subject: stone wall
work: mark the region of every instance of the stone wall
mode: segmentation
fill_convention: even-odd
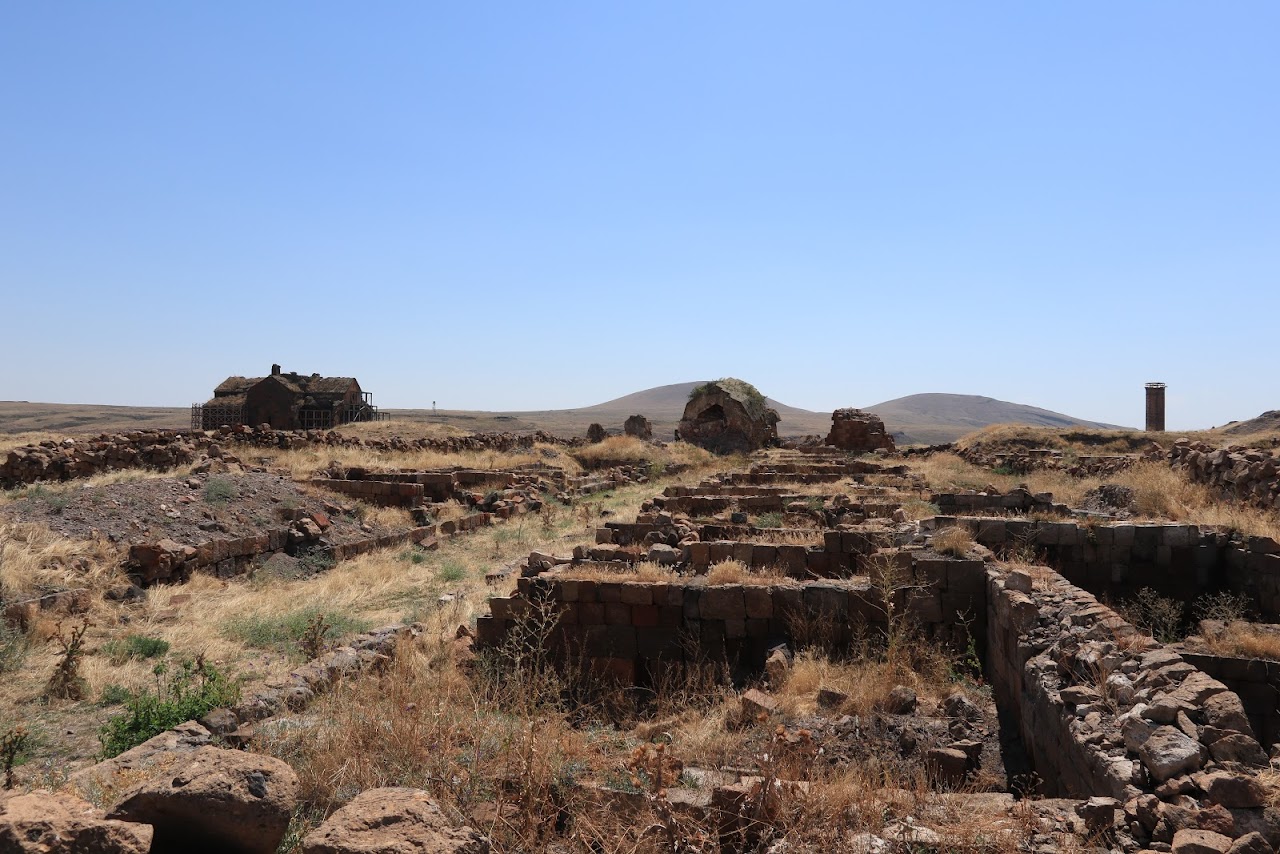
[[[66,439],[56,442],[51,440],[11,449],[0,467],[0,488],[7,489],[37,482],[52,482],[88,477],[107,471],[132,468],[150,468],[163,469],[195,462],[199,454],[208,450],[209,441],[203,434],[180,431],[148,430],[113,435],[105,434],[89,439]]]
[[[310,480],[311,485],[380,506],[399,507],[415,507],[421,505],[424,499],[424,485],[420,483],[371,480],[318,479]]]
[[[1274,814],[1264,810],[1265,794],[1255,775],[1268,761],[1252,730],[1239,696],[1174,652],[1143,636],[1091,596],[1051,571],[1007,572],[992,568],[987,574],[989,610],[986,666],[1002,717],[1019,730],[1046,795],[1055,796],[1110,796],[1157,842],[1169,843],[1177,829],[1213,827],[1231,838],[1259,830],[1274,838],[1280,830]]]
[[[1182,658],[1205,673],[1222,682],[1241,699],[1254,732],[1262,745],[1274,745],[1280,742],[1280,662],[1217,655],[1206,652],[1179,649]]]
[[[1280,458],[1278,452],[1256,448],[1236,447],[1217,449],[1203,443],[1194,443],[1187,439],[1179,439],[1169,453],[1170,464],[1190,479],[1209,486],[1222,496],[1270,509],[1280,509]]]
[[[118,434],[105,434],[89,439],[68,439],[31,444],[10,450],[0,468],[0,488],[12,488],[30,483],[60,481],[91,476],[107,471],[140,467],[162,469],[194,463],[202,453],[220,456],[219,443],[286,448],[320,445],[339,447],[361,447],[382,452],[403,452],[427,450],[451,453],[490,450],[502,452],[532,448],[535,443],[568,446],[580,444],[581,440],[565,440],[543,431],[526,434],[491,433],[435,438],[366,438],[345,435],[332,431],[288,431],[237,426],[222,428],[211,434],[200,431],[149,430]]]
[[[953,493],[934,493],[930,499],[942,515],[953,515],[982,512],[1002,514],[1040,512],[1070,516],[1072,511],[1066,504],[1054,504],[1052,493],[1031,493],[1024,489],[1015,489],[1005,494],[992,494],[971,492]]]
[[[886,431],[884,423],[877,415],[852,408],[844,408],[833,411],[831,429],[824,443],[842,450],[857,452],[866,452],[878,450],[895,451],[894,439]]]
[[[722,662],[739,673],[761,668],[770,649],[819,636],[837,646],[847,646],[859,629],[887,625],[883,594],[864,578],[823,581],[709,584],[705,577],[676,577],[664,583],[627,579],[627,573],[600,572],[590,579],[578,577],[593,566],[589,563],[521,578],[514,595],[490,599],[490,615],[479,618],[476,635],[480,646],[496,647],[541,602],[557,617],[548,641],[553,651],[632,684],[644,684],[655,666],[701,661]],[[938,641],[964,645],[967,620],[978,638],[985,629],[983,562],[920,556],[904,563],[902,581],[895,593],[895,610]]]
[[[977,542],[996,551],[1030,552],[1046,561],[1070,581],[1089,590],[1116,598],[1126,597],[1142,587],[1151,587],[1165,595],[1189,601],[1203,593],[1226,589],[1251,596],[1264,616],[1280,617],[1280,544],[1266,537],[1239,537],[1193,525],[1158,523],[1081,524],[1069,521],[1055,522],[963,517],[936,517],[923,523],[927,529],[959,525],[971,530]]]
[[[285,527],[275,528],[246,537],[231,539],[215,539],[193,544],[179,543],[168,539],[131,546],[124,568],[136,584],[147,586],[162,582],[184,580],[197,570],[227,579],[248,572],[254,565],[276,554],[313,550],[332,560],[346,559],[362,553],[411,541],[423,542],[437,535],[437,526],[425,526],[350,542],[333,544],[322,542],[323,528],[310,517]]]

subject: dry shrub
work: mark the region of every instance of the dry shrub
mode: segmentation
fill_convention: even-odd
[[[973,548],[974,540],[968,529],[961,527],[948,527],[935,532],[930,542],[933,550],[941,554],[962,558],[967,556]]]
[[[413,527],[412,517],[407,509],[399,507],[386,507],[358,502],[357,513],[362,520],[377,527],[395,530],[402,530]]]
[[[545,684],[516,669],[503,668],[500,678],[469,678],[456,665],[444,644],[402,643],[389,667],[380,675],[341,685],[315,705],[306,727],[271,728],[259,740],[257,747],[290,763],[299,772],[304,806],[321,816],[365,789],[387,786],[406,786],[429,790],[446,811],[492,838],[498,851],[541,850],[555,830],[558,816],[580,796],[573,785],[576,777],[588,770],[599,751],[591,748],[589,736],[569,726]]]
[[[750,567],[738,560],[731,559],[712,564],[705,576],[708,585],[726,585],[730,584],[771,586],[788,580],[785,567],[773,565]]]
[[[751,573],[748,567],[740,561],[734,560],[725,560],[711,566],[706,575],[707,583],[713,585],[742,584],[748,579]]]

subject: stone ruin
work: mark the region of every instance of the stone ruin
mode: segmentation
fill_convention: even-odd
[[[629,417],[624,424],[624,431],[625,435],[635,437],[645,441],[652,441],[652,427],[650,421],[643,415],[636,414]]]
[[[563,557],[532,554],[511,596],[493,598],[476,628],[480,647],[498,647],[535,607],[556,615],[547,650],[622,685],[649,686],[710,658],[743,682],[786,665],[806,626],[826,625],[838,647],[869,630],[887,631],[890,614],[903,614],[935,644],[972,650],[991,689],[1011,786],[1018,768],[1029,770],[1041,800],[1022,803],[1035,812],[1060,802],[1074,818],[1076,838],[1107,838],[1113,851],[1268,852],[1280,843],[1280,812],[1272,808],[1260,773],[1269,767],[1267,747],[1280,744],[1279,667],[1153,640],[1104,604],[1149,586],[1185,600],[1222,588],[1247,594],[1266,619],[1280,615],[1280,543],[1187,525],[1073,518],[1046,494],[932,496],[938,504],[988,515],[942,515],[912,523],[895,507],[915,489],[903,467],[811,455],[767,462],[695,487],[671,487],[647,503],[634,523],[610,521],[597,531],[596,543]],[[919,749],[929,778],[943,790],[959,788],[991,759],[973,739],[972,712],[941,708],[958,742]],[[785,716],[765,690],[743,693],[743,710],[783,732]],[[779,531],[747,524],[765,514],[775,519],[822,518],[821,527],[793,529],[808,539],[779,538]],[[852,494],[827,496],[818,510],[795,485],[834,482],[853,478]],[[962,556],[934,550],[934,534],[967,529],[973,544]],[[731,560],[762,579],[714,582],[707,576],[712,566]],[[722,840],[734,819],[729,788],[712,793]],[[904,579],[891,598],[873,582],[875,568],[893,564]],[[1034,550],[1047,565],[1011,565],[995,560],[996,553]],[[672,567],[673,576],[649,581],[629,569],[644,560]],[[1032,850],[1059,850],[1066,838],[1045,835]]]
[[[831,445],[846,451],[865,452],[879,450],[895,451],[895,445],[892,436],[888,434],[880,416],[854,408],[842,408],[834,411],[832,415],[832,428],[825,440],[825,445]]]
[[[696,387],[691,394],[676,432],[676,438],[699,446],[716,453],[747,452],[778,444],[777,424],[781,420],[777,411],[767,406],[765,397],[750,384],[734,378],[726,378]]]
[[[608,434],[604,427],[598,423],[593,423],[589,425],[587,432],[587,438],[590,443],[597,444],[605,440]]]

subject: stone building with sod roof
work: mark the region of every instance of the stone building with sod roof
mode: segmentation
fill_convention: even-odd
[[[387,417],[373,406],[371,393],[362,391],[358,381],[351,377],[323,377],[318,374],[302,375],[295,372],[283,373],[279,364],[273,365],[269,376],[254,378],[230,376],[215,388],[213,397],[205,403],[192,405],[192,428],[208,430],[226,425],[269,426],[275,429],[290,430],[326,430],[347,423],[380,420]]]
[[[746,452],[777,444],[778,440],[777,424],[780,420],[779,412],[767,406],[765,397],[751,384],[733,377],[704,384],[693,389],[676,432],[677,438],[718,453]]]

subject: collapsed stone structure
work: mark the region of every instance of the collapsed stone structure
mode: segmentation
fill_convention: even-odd
[[[880,450],[894,451],[895,445],[892,436],[886,432],[885,425],[879,416],[854,408],[842,408],[834,411],[832,417],[832,428],[825,440],[825,444],[834,446],[843,450],[861,452]]]
[[[778,440],[777,425],[781,419],[777,411],[767,406],[764,396],[750,384],[734,378],[726,378],[696,387],[691,394],[676,432],[676,438],[718,453],[746,452],[777,444]]]
[[[1236,447],[1217,449],[1204,443],[1194,443],[1187,439],[1178,439],[1169,454],[1171,464],[1193,480],[1211,486],[1225,497],[1241,500],[1260,507],[1280,509],[1280,457],[1266,449]]]
[[[624,431],[625,435],[635,437],[647,441],[652,440],[652,427],[650,421],[643,415],[637,414],[629,417],[624,424]]]

